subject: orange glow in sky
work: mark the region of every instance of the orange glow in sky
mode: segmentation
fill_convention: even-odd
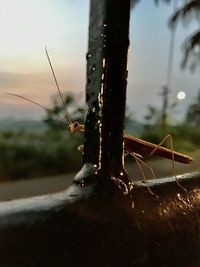
[[[80,10],[70,1],[61,1],[57,5],[57,1],[41,0],[0,0],[0,34],[1,38],[0,49],[0,95],[0,119],[5,115],[13,117],[22,116],[22,114],[34,117],[34,110],[39,107],[31,107],[31,104],[19,99],[14,99],[13,97],[3,94],[3,92],[9,92],[19,94],[35,100],[45,105],[49,105],[51,96],[57,92],[52,77],[45,53],[44,47],[47,46],[51,59],[60,82],[60,86],[64,92],[68,91],[77,92],[84,90],[85,70],[85,55],[87,46],[88,6],[89,1],[85,1]],[[23,112],[29,107],[31,111]],[[78,16],[79,21],[75,20],[75,16]],[[22,111],[20,113],[20,106]]]
[[[25,101],[3,94],[5,92],[15,93],[32,99],[46,106],[50,105],[51,96],[57,93],[56,89],[44,50],[46,44],[60,85],[63,92],[82,92],[83,98],[86,80],[86,62],[85,55],[87,51],[89,7],[89,0],[0,0],[0,38],[0,119],[9,117],[18,118],[26,118],[40,119],[45,112]],[[131,42],[129,57],[128,96],[128,106],[139,118],[143,116],[148,105],[160,106],[161,99],[159,93],[166,80],[167,63],[170,33],[167,22],[171,12],[171,6],[163,3],[156,7],[153,0],[141,0],[132,12],[130,32]],[[177,30],[172,87],[170,98],[175,99],[179,90],[183,91],[188,95],[183,104],[185,108],[197,94],[199,87],[199,74],[190,74],[188,70],[181,72],[180,65],[182,56],[181,45],[188,34],[195,30],[196,24],[192,25],[186,29],[179,25]]]

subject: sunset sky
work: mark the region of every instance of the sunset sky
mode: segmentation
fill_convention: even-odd
[[[46,44],[58,79],[63,92],[67,91],[82,94],[82,104],[84,99],[86,64],[85,55],[87,51],[89,0],[0,0],[0,34],[1,38],[0,47],[0,119],[8,118],[25,119],[39,119],[44,115],[45,111],[23,100],[3,94],[6,92],[16,93],[32,99],[48,107],[51,102],[51,96],[57,93],[45,54],[44,48]],[[167,63],[170,33],[167,22],[172,9],[171,5],[162,4],[155,6],[152,0],[142,0],[132,12],[130,33],[131,43],[129,57],[128,98],[127,104],[137,118],[142,118],[146,112],[147,105],[161,106],[159,93],[166,81],[167,71]],[[198,28],[196,21],[186,28],[180,23],[177,29],[172,88],[170,96],[171,101],[176,98],[176,94],[180,91],[186,91],[186,98],[179,102],[176,113],[177,119],[181,117],[182,110],[195,99],[200,86],[198,73],[191,74],[189,70],[180,71],[180,64],[182,56],[181,46],[186,36]]]

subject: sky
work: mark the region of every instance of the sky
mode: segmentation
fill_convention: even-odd
[[[84,104],[84,93],[86,81],[86,61],[85,57],[87,50],[89,10],[89,0],[0,0],[0,34],[1,38],[0,47],[0,119],[12,118],[17,119],[41,119],[45,113],[41,108],[21,99],[5,94],[7,92],[18,94],[29,98],[47,107],[51,105],[52,98],[57,92],[44,50],[46,44],[60,85],[63,92],[72,92],[78,95],[80,103]],[[142,0],[131,13],[130,30],[129,71],[127,93],[127,103],[129,110],[133,113],[135,118],[142,120],[147,111],[147,106],[151,105],[160,108],[162,99],[160,94],[162,87],[166,84],[168,52],[169,48],[170,31],[167,23],[173,6],[161,3],[156,7],[153,0]],[[187,69],[183,71],[179,68],[182,56],[181,46],[186,37],[200,26],[195,21],[186,27],[179,23],[176,32],[175,53],[170,98],[170,102],[176,101],[176,96],[179,91],[185,91],[187,97],[178,103],[174,117],[175,121],[181,119],[187,106],[194,101],[200,86],[199,81],[200,73],[192,73]]]

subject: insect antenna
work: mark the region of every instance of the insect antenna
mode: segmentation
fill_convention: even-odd
[[[64,110],[65,108],[66,118],[69,124],[73,124],[72,123],[70,116],[68,112],[65,104],[64,101],[59,85],[57,79],[52,65],[51,60],[48,53],[47,48],[45,45],[45,50],[48,61],[52,72],[55,83],[58,90],[61,101],[62,101],[63,106]]]
[[[32,100],[20,95],[12,93],[5,92],[5,94],[11,95],[25,100],[30,102],[38,106],[39,106],[49,112],[53,112],[51,110],[40,104]],[[55,114],[58,118],[60,120],[66,122],[66,119],[55,113]],[[70,125],[70,124],[67,120],[67,124]]]

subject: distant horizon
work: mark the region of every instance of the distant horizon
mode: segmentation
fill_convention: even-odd
[[[83,94],[79,102],[84,103],[86,76],[86,61],[85,57],[87,50],[89,5],[89,0],[81,1],[62,0],[58,2],[33,0],[20,0],[15,3],[11,0],[5,1],[0,0],[1,4],[0,17],[0,25],[5,25],[0,30],[1,37],[0,52],[1,65],[0,70],[0,119],[11,117],[17,119],[30,119],[39,120],[46,113],[39,108],[23,100],[13,98],[4,94],[5,91],[25,96],[48,107],[51,103],[51,96],[57,93],[44,50],[46,44],[62,91],[70,91]],[[142,0],[132,12],[130,23],[130,34],[129,67],[127,94],[127,106],[135,116],[137,120],[142,120],[147,111],[147,107],[151,105],[157,108],[161,108],[161,98],[160,93],[162,88],[166,83],[170,31],[167,24],[173,6],[162,3],[155,7],[154,1]],[[195,22],[184,28],[180,22],[177,27],[173,73],[169,101],[171,103],[177,100],[176,96],[179,91],[183,91],[187,94],[184,100],[178,102],[177,108],[173,115],[175,120],[180,121],[184,116],[185,110],[195,99],[199,89],[199,73],[191,74],[187,68],[183,71],[179,68],[182,57],[181,46],[186,37],[200,26]]]

